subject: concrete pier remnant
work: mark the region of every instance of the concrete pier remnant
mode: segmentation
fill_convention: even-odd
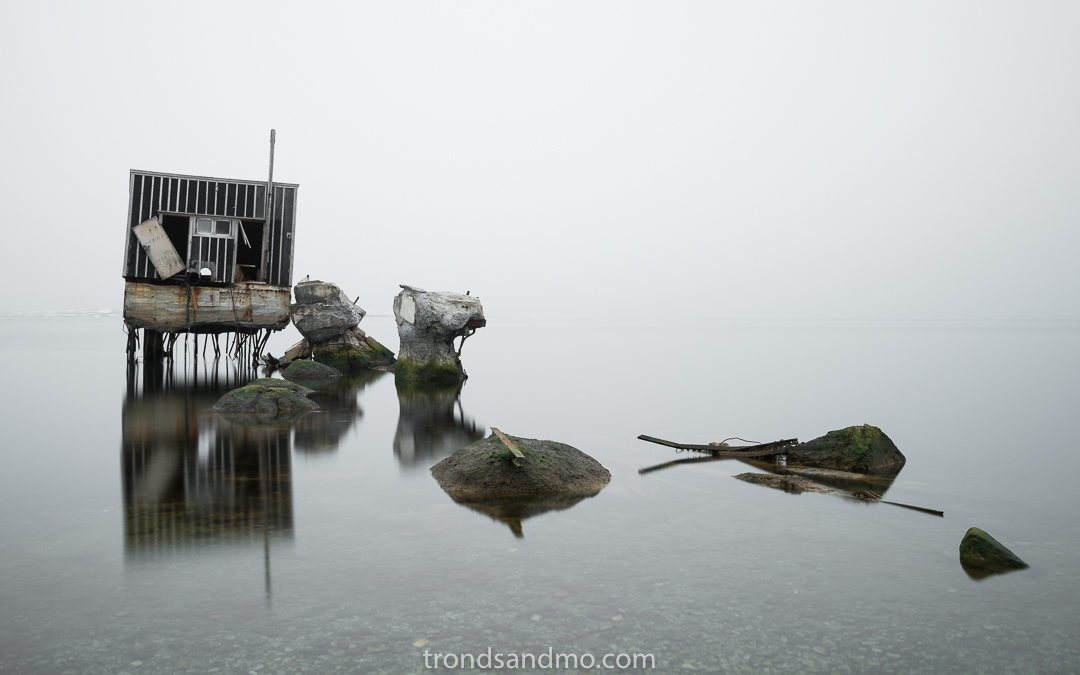
[[[395,297],[393,306],[400,340],[398,360],[395,366],[396,377],[400,380],[410,382],[450,383],[464,380],[467,376],[459,358],[464,340],[486,324],[482,306],[478,297],[450,292],[429,292],[413,286],[401,285],[402,291]],[[462,341],[455,350],[454,340],[460,337]]]

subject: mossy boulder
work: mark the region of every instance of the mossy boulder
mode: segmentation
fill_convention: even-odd
[[[1027,568],[1027,564],[1010,550],[986,532],[973,526],[966,533],[959,546],[960,562],[965,565],[995,572]]]
[[[345,374],[355,374],[381,366],[392,365],[395,361],[394,354],[387,348],[358,329],[354,329],[339,337],[312,346],[312,353],[315,361],[333,368]]]
[[[886,471],[898,471],[907,460],[893,442],[879,428],[869,425],[862,425],[831,431],[824,436],[788,449],[785,454],[787,463],[833,469],[865,474]]]
[[[293,382],[299,382],[305,385],[311,383],[326,383],[340,378],[343,374],[335,368],[309,360],[294,361],[281,373],[283,378]]]
[[[395,363],[394,372],[397,380],[403,383],[423,385],[452,385],[462,382],[466,376],[461,362],[448,363],[442,361],[422,363],[406,358],[401,358]]]
[[[460,449],[431,468],[431,472],[442,488],[456,500],[474,497],[504,497],[551,494],[597,494],[610,480],[610,473],[595,459],[575,448],[555,441],[509,437],[524,455],[524,459],[517,459],[495,434]]]
[[[248,383],[248,387],[252,385],[275,388],[284,388],[289,389],[305,396],[313,392],[314,390],[293,382],[277,378],[271,378],[267,377],[254,380]]]
[[[297,391],[286,387],[271,387],[251,384],[228,392],[212,408],[218,412],[278,416],[291,415],[317,409],[318,405]]]

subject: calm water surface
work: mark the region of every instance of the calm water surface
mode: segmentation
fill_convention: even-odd
[[[355,378],[313,395],[323,409],[296,422],[271,425],[219,418],[206,411],[240,374],[208,359],[170,378],[141,368],[129,380],[121,320],[114,318],[0,318],[0,358],[5,370],[0,492],[0,671],[16,673],[392,673],[425,671],[424,653],[501,653],[654,654],[657,672],[1055,673],[1080,671],[1080,525],[1076,412],[1080,405],[1080,328],[1075,324],[737,323],[491,324],[469,341],[463,357],[471,378],[461,391],[397,392],[392,373]],[[764,441],[793,437],[805,440],[863,422],[882,427],[909,459],[885,498],[945,511],[945,518],[820,494],[791,495],[732,479],[749,467],[734,461],[701,463],[639,475],[637,470],[678,457],[673,451],[636,440],[639,433],[699,444],[732,436]],[[595,498],[523,519],[479,512],[454,503],[428,474],[430,465],[484,434],[492,424],[513,435],[564,441],[594,456],[612,472],[612,483]],[[958,542],[971,525],[984,528],[1031,564],[1031,569],[975,580],[958,564]],[[368,317],[363,327],[396,349],[393,321]],[[276,354],[290,341],[284,334],[270,343]]]

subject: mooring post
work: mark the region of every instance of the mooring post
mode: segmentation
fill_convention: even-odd
[[[163,340],[163,334],[159,331],[148,329],[144,329],[143,350],[144,361],[149,362],[156,362],[161,361],[164,355]]]
[[[137,340],[137,329],[127,326],[126,325],[127,333],[127,342],[126,351],[129,364],[133,364],[136,358]]]

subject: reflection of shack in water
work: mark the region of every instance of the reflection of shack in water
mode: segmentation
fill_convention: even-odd
[[[367,386],[386,374],[385,370],[368,370],[358,375],[341,378],[324,389],[309,395],[310,399],[319,404],[320,410],[313,414],[306,415],[295,423],[295,447],[297,451],[309,453],[327,452],[336,450],[342,439],[364,415],[358,403],[358,394]]]
[[[453,454],[457,450],[484,437],[484,428],[465,416],[460,403],[461,383],[441,387],[409,385],[397,380],[397,389],[399,404],[399,421],[393,444],[395,455],[403,466],[426,466],[431,462]]]
[[[125,509],[125,552],[128,560],[191,550],[208,545],[256,545],[268,547],[271,540],[291,540],[293,526],[290,473],[291,427],[289,423],[208,415],[207,411],[226,390],[219,388],[187,389],[130,395],[124,404],[122,422],[122,479]]]

